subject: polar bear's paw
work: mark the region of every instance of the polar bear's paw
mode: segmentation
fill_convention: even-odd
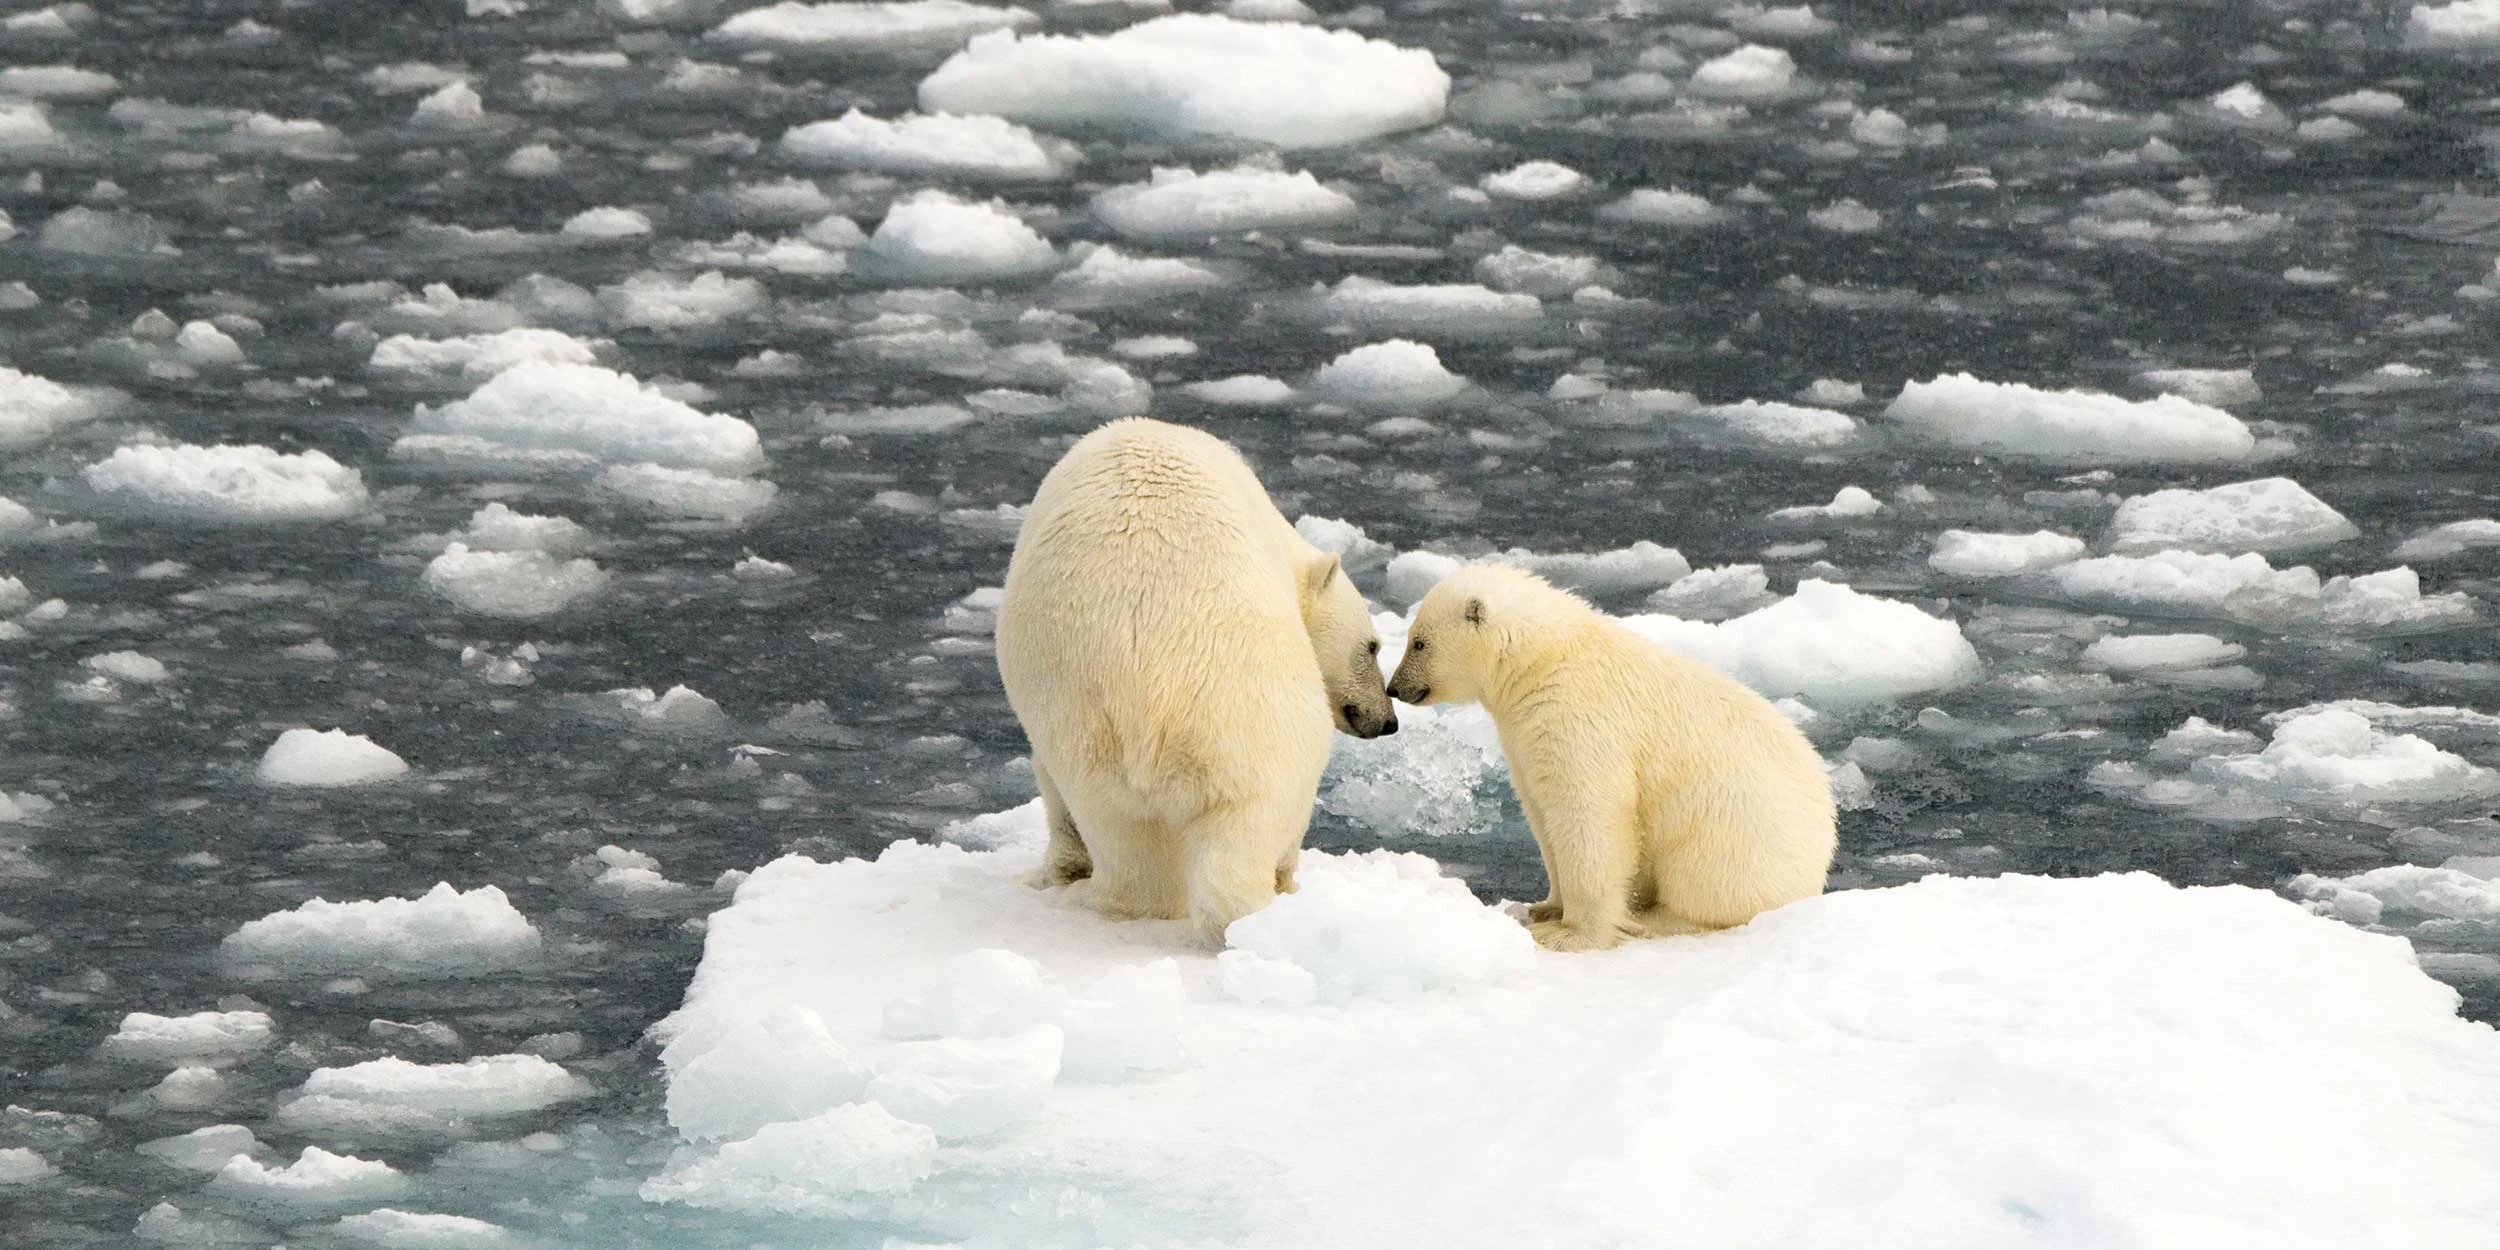
[[[1624,941],[1648,936],[1648,931],[1641,925],[1627,921],[1611,925],[1594,927],[1572,926],[1557,918],[1550,921],[1532,922],[1529,927],[1533,939],[1544,949],[1566,952],[1592,951],[1612,949]]]
[[[1563,911],[1562,904],[1558,899],[1550,897],[1544,900],[1526,905],[1525,913],[1527,919],[1532,923],[1541,923],[1559,921]]]

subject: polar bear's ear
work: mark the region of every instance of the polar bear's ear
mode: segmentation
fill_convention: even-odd
[[[1314,598],[1318,597],[1341,572],[1341,555],[1328,553],[1321,558],[1313,561],[1304,568],[1304,589],[1306,594]]]
[[[1485,618],[1485,611],[1483,599],[1471,597],[1466,603],[1464,611],[1464,618],[1470,625],[1481,625]]]

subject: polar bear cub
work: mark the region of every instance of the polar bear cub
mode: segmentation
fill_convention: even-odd
[[[1081,438],[1044,478],[1018,534],[996,623],[996,657],[1010,705],[1026,731],[1050,835],[1037,885],[1083,884],[1071,893],[1112,916],[1193,919],[1210,938],[1288,889],[1335,730],[1369,738],[1397,729],[1380,673],[1377,635],[1366,605],[1334,555],[1311,546],[1281,515],[1248,465],[1228,445],[1205,433],[1140,417],[1112,422]]]
[[[1441,581],[1419,604],[1389,692],[1406,703],[1479,702],[1490,712],[1548,876],[1548,897],[1529,908],[1530,927],[1539,944],[1557,950],[1603,949],[1648,932],[1689,932],[1738,925],[1765,910],[1821,893],[1835,848],[1835,808],[1819,757],[1798,729],[1760,695],[1718,671],[1652,644],[1580,599],[1521,569],[1472,564]]]

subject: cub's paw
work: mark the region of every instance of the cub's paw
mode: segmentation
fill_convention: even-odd
[[[1564,908],[1558,899],[1549,898],[1544,900],[1526,905],[1526,916],[1531,923],[1551,922],[1561,920]]]
[[[1067,886],[1079,881],[1087,880],[1091,875],[1091,863],[1084,861],[1072,862],[1061,861],[1047,861],[1017,878],[1021,884],[1034,889],[1049,889]]]
[[[1631,935],[1623,931],[1626,926],[1608,926],[1594,931],[1570,927],[1560,921],[1535,922],[1529,926],[1532,937],[1544,949],[1565,952],[1594,951],[1611,949]]]

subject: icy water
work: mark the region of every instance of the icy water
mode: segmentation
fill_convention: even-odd
[[[674,1146],[648,1027],[678,1004],[731,878],[785,853],[854,856],[1031,795],[974,592],[1000,583],[1018,506],[1069,439],[1124,404],[1018,343],[1112,362],[1152,388],[1155,414],[1208,427],[1244,449],[1288,515],[1339,518],[1395,550],[1601,552],[1654,541],[1700,568],[1759,563],[1776,594],[1819,577],[1957,621],[1986,670],[1960,687],[1817,708],[1816,744],[1859,765],[1834,884],[1895,884],[1929,873],[2153,871],[2176,883],[2259,885],[2500,852],[2488,790],[2330,802],[2146,788],[2183,767],[2151,746],[2191,716],[2266,739],[2265,715],[2334,699],[2500,711],[2500,545],[2409,561],[2449,611],[2352,624],[2155,610],[1929,566],[1942,530],[2104,536],[2119,497],[2283,475],[2334,506],[2358,533],[2270,558],[2329,578],[2390,569],[2409,535],[2500,512],[2500,203],[2500,100],[2488,58],[2407,44],[2404,8],[2130,5],[2090,11],[1819,5],[1814,19],[1671,5],[1389,6],[1343,15],[1369,35],[1430,52],[1454,81],[1444,124],[1287,153],[1228,139],[1155,140],[1062,126],[1084,159],[1058,178],[845,172],[791,159],[782,132],[856,108],[892,118],[949,49],[762,49],[704,35],[728,13],[660,4],[111,4],[14,14],[2,27],[0,364],[102,397],[88,418],[11,437],[0,489],[36,517],[0,535],[0,573],[24,583],[0,663],[0,850],[0,1147],[29,1147],[57,1171],[0,1188],[10,1245],[122,1245],[165,1200],[197,1227],[155,1226],[179,1244],[328,1244],[362,1203],[255,1206],[133,1149],[210,1123],[251,1126],[275,1163],[314,1143],[386,1160],[418,1179],[414,1208],[471,1215],[559,1245],[833,1244],[637,1198]],[[747,516],[613,478],[392,453],[418,413],[467,396],[485,377],[371,368],[377,342],[524,326],[595,340],[596,360],[760,433],[770,504]],[[2214,398],[2254,430],[2256,450],[2229,464],[1980,454],[1912,437],[1879,414],[1902,384],[1948,374],[2149,399],[2142,372],[2251,369],[2258,392]],[[244,923],[307,901],[415,897],[439,881],[501,888],[544,937],[526,968],[476,977],[309,974],[219,958]],[[1501,781],[1374,750],[1344,753],[1311,845],[1426,849],[1487,898],[1536,897],[1542,873]],[[896,199],[927,185],[1007,202],[1072,262],[1080,242],[1207,262],[1219,279],[1187,290],[1092,292],[1044,274],[926,280],[841,259]],[[560,1062],[593,1093],[428,1134],[308,1134],[272,1116],[310,1071],[394,1055],[425,1063],[523,1051]],[[303,520],[223,521],[82,472],[124,446],[176,443],[320,451],[361,474],[363,497]],[[533,620],[482,613],[428,587],[428,562],[487,504],[578,521],[605,586]],[[1088,208],[1104,188],[1246,158],[1311,172],[1357,207],[1321,224],[1122,238]],[[154,1088],[166,1069],[101,1052],[127,1012],[269,1011],[279,1033],[203,1091]],[[1351,347],[1398,337],[1428,343],[1469,389],[1419,406],[1324,403],[1310,375]],[[1713,435],[1713,424],[1608,405],[1599,389],[1836,407],[1861,427],[1829,447]],[[334,791],[262,786],[255,764],[293,726],[367,734],[412,766],[402,780]],[[2489,917],[2388,912],[2377,923],[2410,937],[2476,1020],[2500,1020],[2500,931]],[[1531,310],[1366,313],[1318,297],[1352,276],[1402,284],[1489,282],[1541,298]],[[2142,673],[2085,664],[2102,635],[2208,633],[2243,653]],[[1692,68],[1746,42],[1787,48],[1794,77],[1747,97],[1695,98]],[[2374,720],[2500,768],[2500,721],[2447,712]],[[1588,184],[1545,201],[1476,192],[1479,180],[1531,160],[1561,162]],[[1260,374],[1303,388],[1277,407],[1211,404],[1185,383]],[[1703,196],[1710,219],[1671,225],[1608,208],[1641,188]],[[680,719],[641,715],[610,692],[687,686],[718,706]],[[1509,246],[1594,262],[1554,283],[1478,264]],[[1772,520],[1849,485],[1885,504],[1870,515]],[[1110,31],[1140,15],[1102,5],[1043,12],[1049,31]],[[595,207],[636,209],[650,230],[602,239],[564,224]],[[1378,556],[1353,564],[1364,589],[1399,609]],[[88,660],[122,651],[161,661],[163,680]],[[1115,351],[1148,335],[1188,339],[1192,355]],[[1633,612],[1657,582],[1599,596]]]

